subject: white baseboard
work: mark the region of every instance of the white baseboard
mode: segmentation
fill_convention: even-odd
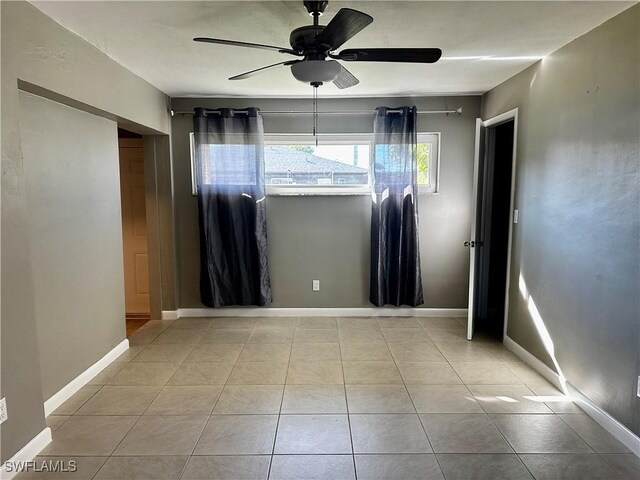
[[[172,311],[162,311],[161,318],[163,320],[175,320],[179,318],[179,310],[174,310]]]
[[[580,408],[604,429],[633,452],[636,456],[640,457],[640,438],[615,418],[595,404],[570,383],[568,380],[565,384],[568,396],[573,400],[576,405]],[[503,342],[506,347],[526,363],[534,369],[562,391],[559,375],[513,340],[506,335]]]
[[[398,316],[421,317],[467,317],[467,309],[429,308],[403,308],[383,307],[379,308],[373,307],[349,308],[266,308],[256,307],[236,308],[231,307],[227,308],[186,308],[163,312],[163,319],[173,319],[187,317],[252,317],[256,316],[263,317],[298,316],[339,316],[343,317],[358,316]]]
[[[0,478],[3,480],[11,479],[19,473],[16,469],[20,463],[29,462],[31,461],[51,442],[52,438],[51,429],[46,427],[13,456],[4,463],[0,469]]]
[[[633,432],[608,413],[595,404],[571,384],[568,381],[566,385],[569,395],[576,404],[595,421],[619,441],[633,452],[636,456],[640,457],[640,437],[636,436]]]
[[[503,342],[505,347],[538,372],[557,388],[562,391],[562,387],[559,375],[552,369],[545,364],[509,337],[505,335]]]
[[[105,355],[75,378],[60,390],[44,402],[44,411],[45,417],[49,415],[63,403],[84,386],[107,366],[129,348],[129,342],[126,338]]]

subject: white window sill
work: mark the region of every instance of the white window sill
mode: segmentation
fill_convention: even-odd
[[[265,187],[267,196],[369,196],[372,194],[370,187],[340,186],[281,186],[269,185]],[[419,189],[418,195],[437,195],[440,193]]]
[[[272,196],[336,196],[359,195],[371,195],[371,190],[368,186],[364,187],[350,186],[286,186],[266,185],[266,191],[267,195]]]

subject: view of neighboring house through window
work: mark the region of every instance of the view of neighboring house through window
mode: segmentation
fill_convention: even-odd
[[[338,144],[321,142],[319,146],[302,144],[265,144],[265,184],[270,185],[298,185],[302,186],[319,185],[327,186],[332,185],[368,185],[369,179],[369,166],[370,144]]]
[[[311,138],[274,135],[270,138],[266,137],[264,146],[265,182],[267,186],[308,188],[323,187],[322,193],[332,193],[326,189],[334,186],[341,190],[350,186],[359,189],[368,188],[371,148],[370,135],[341,135],[338,140],[321,138],[318,146],[311,142]],[[242,178],[234,171],[243,161],[246,146],[234,145],[211,145],[208,152],[209,161],[201,166],[201,182],[205,184],[236,184],[246,182],[252,183],[255,179]],[[420,193],[437,193],[438,182],[439,146],[440,133],[420,133],[418,137],[416,157],[419,189]],[[192,152],[192,167],[195,171],[195,165]],[[214,172],[215,164],[221,167]],[[233,157],[233,161],[229,162],[229,157]]]

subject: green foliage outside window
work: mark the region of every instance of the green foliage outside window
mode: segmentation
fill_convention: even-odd
[[[313,146],[309,145],[290,145],[287,147],[293,150],[299,151],[310,154],[313,154],[315,150]]]
[[[431,143],[421,143],[417,145],[417,163],[418,185],[429,185],[429,167],[431,151]]]

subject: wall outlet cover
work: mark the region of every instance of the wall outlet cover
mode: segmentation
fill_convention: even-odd
[[[8,414],[6,404],[6,398],[2,398],[0,401],[0,424],[7,420],[8,416]]]
[[[312,287],[313,291],[319,291],[320,289],[320,281],[318,280],[313,280],[312,283]]]
[[[637,396],[640,397],[640,376],[638,376],[637,387]]]

